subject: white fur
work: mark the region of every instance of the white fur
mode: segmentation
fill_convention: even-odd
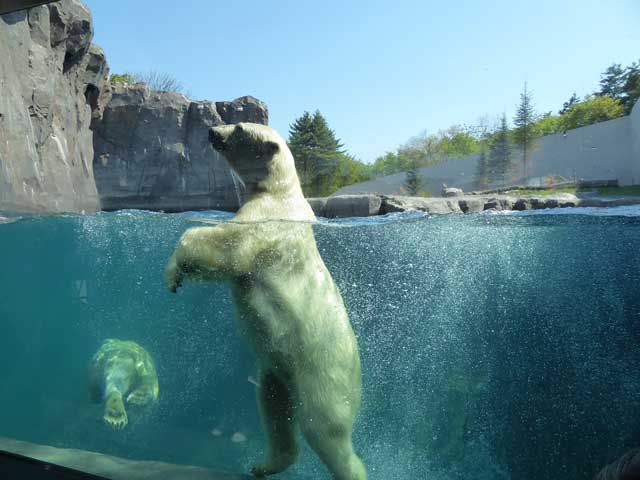
[[[274,130],[261,125],[240,124],[212,128],[213,147],[219,148],[245,183],[248,191],[247,199],[231,223],[213,227],[194,227],[184,233],[165,271],[166,286],[174,292],[186,279],[207,281],[222,280],[231,282],[238,314],[237,320],[241,333],[256,353],[260,370],[258,401],[268,441],[267,458],[264,464],[254,467],[253,474],[260,476],[281,472],[296,460],[298,452],[296,433],[298,427],[336,480],[365,480],[365,468],[352,450],[351,431],[361,398],[361,373],[357,343],[340,294],[318,251],[311,226],[303,222],[316,220],[313,212],[303,196],[295,170],[293,158],[286,144]]]

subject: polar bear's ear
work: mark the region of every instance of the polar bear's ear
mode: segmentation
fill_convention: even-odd
[[[271,141],[267,141],[263,143],[264,154],[269,155],[273,155],[278,152],[279,148],[279,146],[277,142]]]

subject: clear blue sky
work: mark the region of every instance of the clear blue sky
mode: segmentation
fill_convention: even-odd
[[[93,12],[96,42],[105,49],[112,72],[157,70],[171,74],[182,82],[195,99],[228,100],[250,94],[268,103],[271,123],[286,138],[290,123],[304,112],[319,109],[350,152],[369,162],[423,131],[434,133],[453,124],[474,122],[481,116],[512,115],[526,80],[538,111],[558,110],[575,90],[580,96],[595,91],[602,71],[614,61],[626,65],[640,58],[640,0],[617,0],[459,1],[311,1],[156,0],[85,0]]]

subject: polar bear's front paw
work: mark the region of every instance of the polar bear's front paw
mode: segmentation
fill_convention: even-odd
[[[105,423],[115,430],[123,429],[128,423],[128,418],[122,399],[122,395],[118,392],[112,392],[107,399],[104,412],[103,419]]]

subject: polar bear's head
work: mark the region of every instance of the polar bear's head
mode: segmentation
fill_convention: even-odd
[[[264,125],[251,123],[240,123],[235,125],[227,125],[212,127],[209,132],[209,139],[215,149],[225,156],[230,165],[243,180],[249,192],[289,193],[300,191],[299,181],[296,173],[293,157],[286,143],[276,130]]]

